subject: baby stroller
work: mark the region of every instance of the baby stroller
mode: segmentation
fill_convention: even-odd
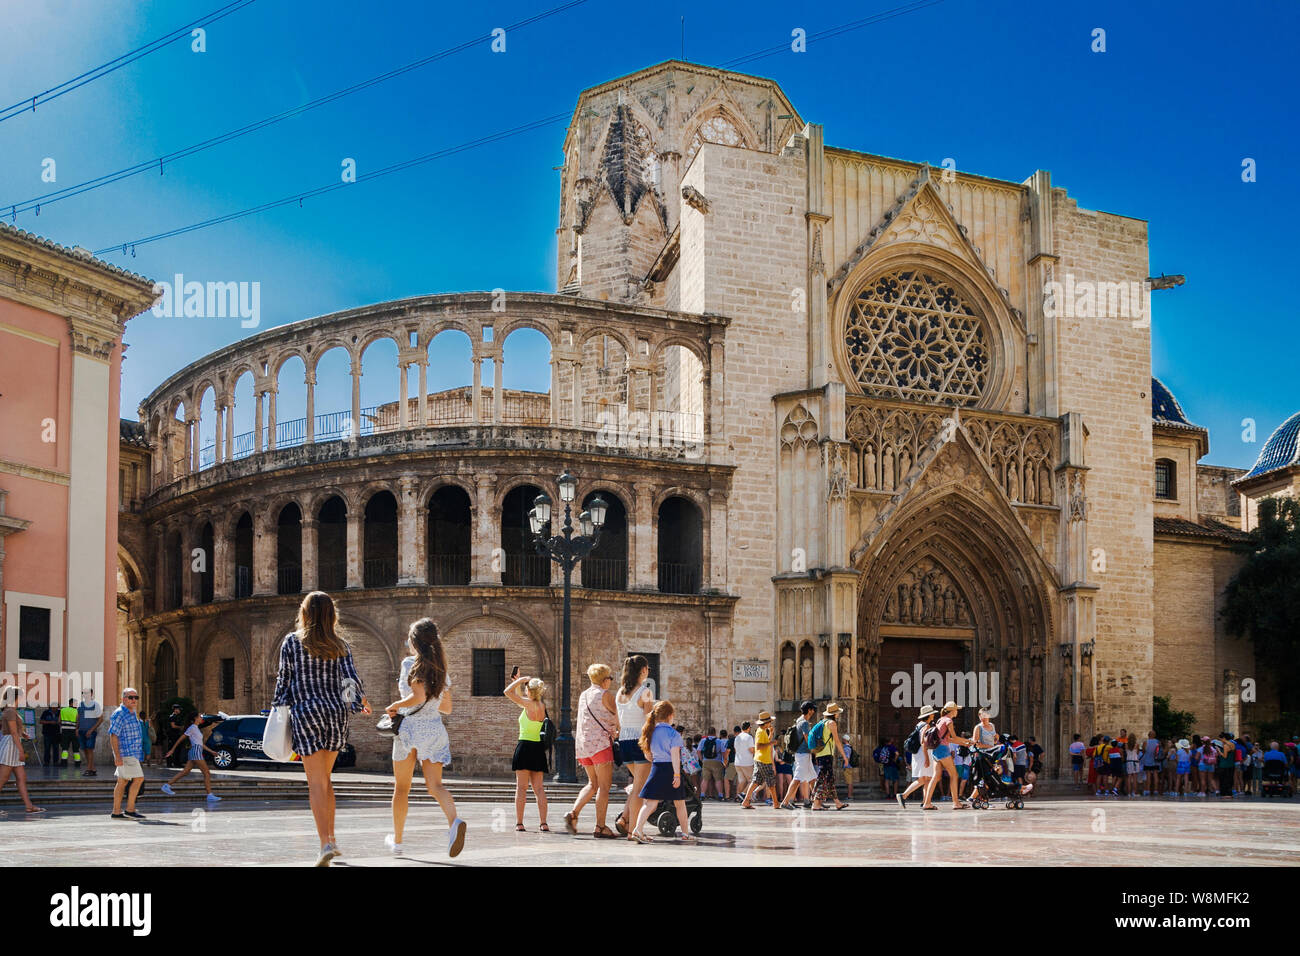
[[[690,833],[698,835],[702,829],[702,803],[698,793],[689,775],[682,774],[681,784],[686,793],[685,804],[689,820],[681,825],[684,832],[689,825]],[[647,819],[647,822],[656,826],[663,836],[673,836],[679,824],[673,802],[667,799],[659,802],[656,808]]]
[[[973,757],[971,767],[973,789],[969,804],[975,809],[988,809],[992,800],[1005,800],[1006,809],[1024,809],[1023,796],[1028,793],[1030,788],[1022,786],[1013,779],[1008,782],[1003,779],[1002,759],[1007,755],[1009,740],[1007,735],[1001,735],[1001,742],[990,749],[969,748]]]
[[[1293,791],[1289,778],[1289,770],[1286,761],[1274,758],[1264,762],[1261,774],[1262,789],[1260,794],[1264,797],[1276,795],[1288,798],[1293,797]]]

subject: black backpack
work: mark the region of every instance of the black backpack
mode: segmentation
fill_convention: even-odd
[[[703,759],[710,760],[716,759],[717,755],[717,739],[713,737],[705,737],[700,746],[700,754]]]
[[[549,716],[549,713],[545,713],[540,732],[541,741],[544,747],[548,752],[548,762],[549,760],[549,752],[553,750],[558,733],[556,726]]]
[[[921,748],[921,727],[919,724],[906,739],[904,742],[904,749],[910,754],[915,754],[919,752]]]
[[[792,725],[784,731],[782,738],[782,743],[787,754],[793,755],[797,753],[799,747],[803,742],[803,738],[796,724]]]

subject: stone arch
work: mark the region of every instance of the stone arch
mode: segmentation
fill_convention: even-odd
[[[556,325],[554,321],[535,316],[524,315],[517,318],[513,318],[499,324],[487,323],[493,325],[493,344],[503,347],[506,340],[511,334],[521,329],[531,329],[538,332],[547,339],[553,352],[556,346]]]
[[[471,515],[476,509],[476,489],[473,481],[457,475],[439,475],[428,480],[421,488],[416,507],[423,509],[428,507],[430,499],[443,487],[452,486],[459,488],[467,494],[470,500]]]
[[[476,335],[480,334],[479,327],[466,319],[451,317],[440,317],[433,320],[426,320],[421,323],[415,346],[418,350],[427,351],[433,340],[446,331],[458,331],[463,333],[474,343]]]
[[[581,337],[575,336],[575,345],[580,352],[586,342],[598,335],[606,335],[618,341],[628,355],[632,356],[634,352],[634,341],[636,337],[634,332],[625,332],[612,325],[601,324],[585,329]]]
[[[553,691],[557,666],[553,641],[537,624],[536,620],[500,605],[491,604],[482,606],[467,607],[454,612],[445,618],[438,620],[439,631],[448,642],[457,629],[466,624],[482,617],[499,618],[512,624],[528,637],[541,662],[541,669]]]
[[[127,580],[132,590],[145,590],[152,587],[152,581],[147,572],[148,563],[139,561],[126,546],[119,541],[117,548],[118,561],[130,575]]]
[[[708,498],[706,493],[698,489],[678,485],[674,485],[658,489],[655,493],[651,501],[652,510],[656,515],[664,501],[671,497],[683,497],[694,503],[701,511],[705,517],[706,527],[708,520]]]
[[[1010,402],[1024,338],[1023,322],[1009,310],[1002,294],[986,273],[960,255],[940,247],[909,241],[888,244],[869,254],[855,266],[836,291],[829,310],[832,317],[833,346],[837,368],[849,388],[859,394],[865,393],[850,365],[846,340],[850,311],[862,291],[877,277],[899,269],[926,270],[936,273],[975,308],[988,334],[987,348],[990,367],[982,392],[971,405],[978,408],[1006,408]]]

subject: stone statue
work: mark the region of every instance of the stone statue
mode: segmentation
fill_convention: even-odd
[[[810,700],[813,696],[813,664],[811,660],[805,659],[801,665],[800,674],[801,678],[800,682],[801,698]]]
[[[1031,466],[1025,468],[1025,501],[1029,503],[1037,503],[1036,476],[1035,478],[1036,469]]]
[[[958,625],[969,626],[971,622],[969,607],[964,597],[958,596],[956,610],[956,621]]]
[[[883,475],[883,490],[890,492],[894,490],[895,485],[894,466],[894,458],[892,446],[885,445],[882,457]]]
[[[864,488],[865,487],[874,489],[877,485],[877,459],[872,445],[868,445],[865,454],[865,475],[863,481]]]
[[[875,704],[878,698],[878,687],[879,679],[877,670],[879,654],[876,644],[871,644],[866,647],[859,649],[860,664],[859,673],[862,697],[870,704]]]
[[[1083,485],[1081,474],[1075,473],[1069,499],[1070,520],[1073,522],[1086,520],[1086,500],[1084,496]]]
[[[1042,705],[1043,697],[1042,679],[1043,675],[1043,659],[1044,655],[1042,647],[1036,636],[1032,641],[1028,654],[1030,659],[1030,703]]]
[[[1013,501],[1019,500],[1019,495],[1017,494],[1018,474],[1016,466],[1014,462],[1009,462],[1007,468],[1006,488],[1008,497]]]
[[[911,470],[911,458],[908,450],[904,449],[900,451],[899,460],[899,470],[900,482],[905,481]]]
[[[931,623],[933,616],[933,601],[929,574],[920,581],[921,599],[922,608],[921,619],[921,623]]]
[[[1040,491],[1041,504],[1053,504],[1052,493],[1052,486],[1050,473],[1046,465],[1040,467],[1040,478],[1038,484]]]
[[[840,448],[836,445],[828,476],[828,500],[841,500],[846,498],[848,494],[848,475],[844,465],[843,455]]]
[[[948,588],[944,591],[943,598],[943,605],[942,620],[944,624],[950,626],[954,624],[955,620],[955,595],[952,588]]]
[[[795,682],[795,663],[793,657],[783,657],[781,664],[781,700],[794,700],[796,691]]]
[[[1073,644],[1061,644],[1061,650],[1063,661],[1061,684],[1061,703],[1073,703],[1073,683],[1074,649]]]
[[[1020,700],[1020,682],[1021,678],[1019,649],[1012,644],[1007,650],[1007,657],[1008,677],[1006,689],[1006,696],[1010,711],[1009,719],[1016,720],[1016,710]]]
[[[841,698],[848,699],[853,697],[853,684],[852,661],[847,645],[842,651],[839,661],[839,694]]]
[[[1080,688],[1079,699],[1080,703],[1090,703],[1094,700],[1093,685],[1092,658],[1093,644],[1089,642],[1079,646],[1080,658]]]
[[[921,623],[923,619],[922,614],[923,608],[918,586],[913,584],[910,590],[911,603],[910,604],[910,618],[913,623]]]
[[[883,621],[888,623],[896,621],[895,594],[892,589],[886,599],[882,617]]]

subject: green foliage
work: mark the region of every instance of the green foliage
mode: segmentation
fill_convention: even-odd
[[[1222,613],[1228,633],[1240,637],[1248,637],[1254,644],[1257,667],[1279,688],[1282,710],[1300,710],[1300,500],[1285,498],[1265,498],[1258,505],[1259,526],[1250,533],[1250,540],[1237,548],[1247,557],[1245,563],[1227,586]]]
[[[1176,740],[1189,736],[1196,720],[1192,712],[1172,710],[1169,697],[1154,696],[1153,701],[1153,730],[1161,741],[1169,739]]]

